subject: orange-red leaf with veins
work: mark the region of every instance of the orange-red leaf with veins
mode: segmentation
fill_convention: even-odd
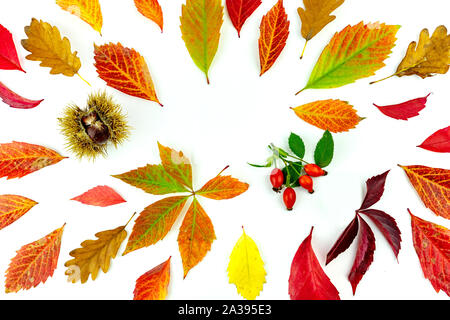
[[[217,200],[230,199],[240,195],[249,189],[249,185],[240,181],[237,179],[230,176],[220,176],[220,175],[208,181],[196,194],[212,199]]]
[[[157,0],[134,0],[135,5],[137,9],[142,15],[156,23],[160,28],[162,33],[163,29],[163,13],[160,5]]]
[[[134,300],[163,300],[166,298],[168,291],[168,287],[170,280],[170,264],[171,256],[169,259],[161,264],[152,269],[141,276],[137,279],[135,288],[134,293]]]
[[[238,37],[240,37],[240,32],[242,27],[245,22],[249,17],[261,4],[261,0],[226,0],[226,5],[229,16],[232,23],[238,33]]]
[[[115,190],[110,187],[106,186],[98,186],[91,189],[79,196],[75,197],[70,200],[78,201],[84,204],[89,205],[103,207],[107,207],[109,206],[126,202]]]
[[[19,195],[0,195],[0,230],[11,224],[20,218],[35,206],[37,202]]]

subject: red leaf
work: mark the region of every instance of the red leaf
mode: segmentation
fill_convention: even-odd
[[[229,16],[232,22],[238,33],[239,38],[240,36],[240,32],[243,25],[248,18],[261,4],[261,0],[226,0],[226,5]]]
[[[365,198],[359,210],[363,210],[370,207],[379,201],[384,192],[384,188],[386,179],[389,172],[389,170],[384,173],[373,177],[367,180],[366,183],[367,189]]]
[[[155,267],[141,276],[137,279],[134,291],[134,300],[164,300],[167,296],[170,279],[170,264],[171,256],[168,260]]]
[[[420,111],[426,107],[427,98],[431,93],[424,97],[415,99],[404,102],[399,104],[386,106],[379,106],[374,104],[382,113],[392,118],[400,120],[407,120],[412,117],[418,116]]]
[[[25,72],[22,68],[20,64],[14,42],[13,41],[11,33],[5,28],[0,24],[0,69],[7,70],[19,70]]]
[[[360,281],[368,269],[373,260],[373,256],[375,249],[375,238],[373,233],[369,225],[358,215],[360,226],[360,234],[356,256],[350,273],[348,278],[352,286],[353,294],[355,294],[357,286]]]
[[[449,153],[450,151],[450,126],[447,127],[442,129],[436,132],[429,137],[420,145],[418,147],[431,151],[436,152],[445,153]]]
[[[93,188],[86,192],[81,195],[71,199],[72,200],[78,201],[84,204],[95,206],[105,207],[117,204],[126,202],[118,193],[111,188],[107,186],[98,186]]]
[[[315,254],[311,245],[311,241],[313,229],[312,226],[309,236],[303,241],[295,255],[291,267],[291,271],[289,279],[289,295],[292,300],[340,300],[339,293],[328,277],[324,272]]]
[[[367,209],[369,210],[360,211],[360,213],[367,215],[375,224],[382,233],[390,245],[397,259],[401,246],[401,233],[394,218],[382,211],[373,209]]]
[[[29,109],[33,108],[39,105],[43,100],[31,100],[24,98],[21,96],[12,91],[8,88],[1,82],[0,83],[0,98],[7,104],[12,108]],[[1,59],[0,62],[1,64]]]
[[[346,228],[340,236],[334,245],[330,250],[327,255],[326,265],[336,258],[339,254],[347,250],[355,238],[358,232],[358,219],[356,215],[352,221]]]

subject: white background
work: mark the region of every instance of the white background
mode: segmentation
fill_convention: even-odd
[[[300,22],[296,10],[302,1],[284,1],[291,25],[286,47],[272,68],[260,78],[257,42],[261,18],[274,4],[276,0],[265,0],[244,25],[240,40],[225,11],[218,51],[210,70],[211,85],[207,85],[203,74],[192,61],[181,38],[179,19],[182,1],[160,1],[164,14],[164,32],[137,12],[132,0],[101,0],[104,24],[101,36],[78,18],[60,9],[53,0],[2,0],[0,4],[0,23],[12,32],[25,73],[0,70],[0,81],[18,93],[30,99],[46,99],[38,108],[18,111],[0,102],[0,142],[22,141],[47,146],[71,158],[20,179],[0,180],[0,194],[20,194],[40,203],[16,222],[0,231],[0,273],[6,272],[10,260],[21,246],[41,238],[66,222],[58,267],[46,283],[27,291],[7,295],[0,289],[0,299],[132,299],[135,279],[172,255],[171,276],[168,299],[240,299],[235,286],[228,283],[226,271],[229,256],[244,227],[259,247],[267,273],[267,282],[258,299],[288,299],[288,278],[292,259],[299,245],[315,225],[312,244],[320,262],[324,265],[326,254],[353,216],[364,196],[366,179],[390,169],[383,198],[375,207],[389,213],[397,220],[403,239],[398,263],[382,234],[370,223],[377,238],[373,263],[359,285],[354,298],[347,278],[355,256],[356,243],[324,269],[344,299],[449,299],[443,292],[437,293],[423,276],[412,242],[408,208],[419,217],[449,227],[449,221],[436,216],[424,206],[398,164],[448,168],[449,155],[429,152],[415,147],[433,132],[449,125],[449,74],[423,80],[415,76],[391,79],[369,87],[368,82],[392,74],[403,57],[409,42],[417,39],[421,29],[427,27],[431,32],[440,24],[449,24],[449,4],[447,0],[370,1],[348,0],[335,11],[337,18],[309,43],[304,59],[298,60],[304,41],[300,35]],[[248,192],[230,201],[199,200],[212,219],[217,237],[205,259],[183,279],[182,266],[176,240],[182,219],[178,219],[169,235],[157,244],[114,259],[109,272],[83,285],[66,282],[64,262],[70,259],[69,252],[97,232],[122,226],[133,213],[162,198],[148,194],[111,177],[149,163],[159,163],[156,141],[183,151],[193,163],[195,185],[199,187],[227,165],[232,166],[226,172],[250,184]],[[286,212],[280,197],[272,192],[268,179],[269,169],[253,169],[245,162],[263,162],[269,155],[267,145],[272,142],[285,148],[290,131],[300,134],[307,147],[307,159],[312,160],[313,148],[323,132],[297,118],[289,108],[328,97],[351,102],[365,120],[348,133],[335,134],[335,156],[327,177],[316,179],[314,196],[300,190],[294,212]],[[338,89],[308,90],[297,96],[293,94],[304,86],[321,51],[336,31],[362,21],[401,25],[396,46],[386,64],[375,76]],[[56,120],[68,103],[84,104],[90,91],[105,89],[128,113],[129,122],[133,129],[130,140],[117,150],[111,148],[108,158],[95,161],[77,160],[66,149]],[[163,108],[155,103],[125,95],[109,87],[97,76],[93,63],[93,45],[119,41],[125,46],[134,48],[146,58]],[[25,37],[24,28],[33,17],[49,22],[69,38],[73,49],[78,51],[82,62],[80,74],[93,84],[91,88],[78,78],[49,74],[49,70],[23,58],[28,54],[19,43]],[[126,199],[127,203],[107,208],[87,206],[68,200],[98,185],[110,185]],[[381,114],[372,104],[389,105],[430,94],[428,104],[418,117],[405,121],[394,120]],[[5,287],[1,276],[0,287]]]

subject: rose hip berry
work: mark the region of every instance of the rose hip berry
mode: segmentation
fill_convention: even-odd
[[[284,175],[281,169],[276,168],[274,169],[273,169],[270,175],[270,181],[273,187],[273,190],[277,192],[279,192],[282,188],[282,186],[284,182]]]
[[[313,181],[311,177],[307,175],[304,175],[299,178],[299,183],[304,189],[308,190],[310,194],[314,193],[313,186]]]
[[[322,176],[327,175],[327,172],[325,171],[317,165],[315,164],[308,164],[304,166],[304,168],[305,172],[311,177],[318,177]]]
[[[290,187],[289,187],[287,188],[286,188],[283,194],[283,200],[287,210],[291,211],[295,203],[296,199],[296,194],[294,189]]]

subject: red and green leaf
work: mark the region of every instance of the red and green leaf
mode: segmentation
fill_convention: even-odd
[[[167,172],[169,174],[177,181],[182,184],[186,186],[190,189],[192,189],[192,167],[190,162],[188,158],[184,156],[183,152],[172,149],[168,147],[161,145],[158,141],[158,146],[160,154],[162,165]]]

